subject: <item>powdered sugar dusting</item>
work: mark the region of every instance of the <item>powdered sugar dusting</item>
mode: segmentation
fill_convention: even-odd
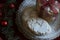
[[[44,20],[40,18],[41,19],[37,18],[39,19],[36,19],[33,18],[28,21],[29,28],[33,30],[37,33],[39,33],[43,34],[41,33],[46,34],[51,33],[51,28],[49,24],[47,24],[49,23]]]

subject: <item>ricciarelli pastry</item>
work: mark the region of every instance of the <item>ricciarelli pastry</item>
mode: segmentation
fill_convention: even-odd
[[[28,8],[24,9],[22,16],[22,23],[24,28],[29,31],[30,34],[35,35],[33,34],[38,35],[45,35],[51,33],[51,28],[47,21],[45,21],[45,20],[38,17],[38,14],[35,8],[33,7],[26,7]]]

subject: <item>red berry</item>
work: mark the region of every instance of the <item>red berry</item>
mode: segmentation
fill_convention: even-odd
[[[2,21],[1,24],[3,26],[7,26],[8,24],[8,22],[6,21]]]
[[[12,2],[9,6],[11,8],[15,8],[15,6]]]

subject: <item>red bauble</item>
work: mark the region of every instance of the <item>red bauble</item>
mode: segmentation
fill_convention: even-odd
[[[7,26],[8,24],[8,22],[4,20],[4,21],[1,22],[2,27],[3,26]]]
[[[15,4],[13,3],[12,3],[8,6],[11,8],[15,8]]]

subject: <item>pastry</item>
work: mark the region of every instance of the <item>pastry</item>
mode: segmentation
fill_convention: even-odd
[[[30,32],[35,34],[38,35],[45,35],[51,33],[51,28],[47,21],[46,21],[43,19],[39,18],[37,11],[32,7],[27,7],[29,8],[26,8],[23,12],[22,18],[23,26],[26,30],[30,30]]]

